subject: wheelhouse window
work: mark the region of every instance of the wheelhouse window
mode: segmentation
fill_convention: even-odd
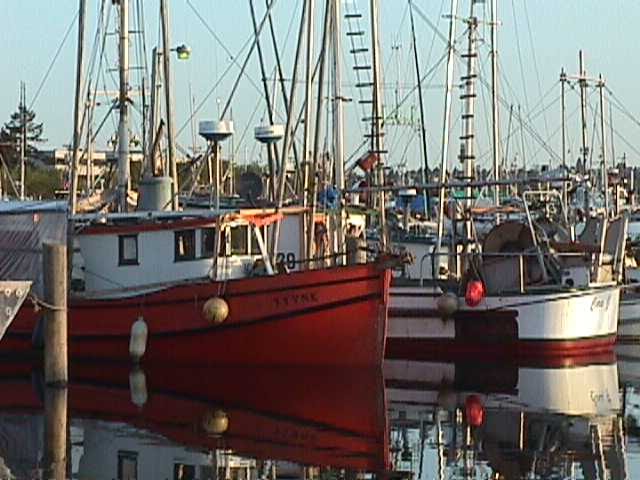
[[[196,258],[196,253],[195,230],[182,230],[175,232],[175,262],[193,260]]]
[[[119,235],[119,266],[134,265],[139,265],[138,250],[138,235]]]
[[[213,257],[214,253],[215,243],[215,228],[206,228],[201,230],[201,258],[209,258]]]
[[[230,228],[230,233],[231,255],[247,255],[248,251],[248,231],[247,226],[243,225],[242,226],[238,226]]]

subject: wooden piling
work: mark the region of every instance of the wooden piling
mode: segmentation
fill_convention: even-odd
[[[50,387],[45,387],[44,440],[43,470],[45,479],[63,480],[67,477],[67,437],[68,433],[67,424],[67,398],[68,392],[66,387]]]
[[[45,381],[46,385],[61,386],[66,386],[68,379],[67,350],[67,253],[66,246],[62,244],[43,243],[44,300],[45,302],[44,345]]]

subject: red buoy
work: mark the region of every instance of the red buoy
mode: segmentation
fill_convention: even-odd
[[[478,280],[473,280],[468,282],[466,290],[465,299],[466,304],[470,307],[475,307],[479,305],[486,294],[485,287],[482,281]]]
[[[484,420],[484,410],[481,399],[476,395],[471,395],[466,398],[465,403],[465,413],[468,424],[473,427],[478,427],[482,425]]]

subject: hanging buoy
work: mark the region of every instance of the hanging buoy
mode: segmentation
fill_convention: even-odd
[[[470,307],[475,307],[479,305],[485,296],[486,292],[485,287],[483,282],[479,280],[473,280],[468,282],[466,290],[465,299],[466,304]]]
[[[148,332],[147,325],[142,316],[137,319],[133,324],[131,328],[129,351],[131,357],[134,362],[139,362],[145,353],[146,351]]]
[[[446,292],[437,299],[437,309],[440,314],[443,318],[449,318],[458,310],[459,304],[457,295],[452,292]]]
[[[227,303],[223,298],[219,297],[213,297],[206,301],[203,307],[203,315],[208,322],[215,324],[219,324],[225,321],[229,313],[229,307]]]
[[[203,418],[202,423],[203,430],[207,433],[211,435],[220,435],[225,432],[228,428],[229,424],[229,420],[228,416],[224,411],[220,410],[216,410],[212,411],[210,410],[205,413]]]
[[[465,401],[465,413],[467,421],[470,426],[477,427],[481,426],[483,424],[485,411],[480,398],[476,395],[469,395]]]
[[[129,379],[131,402],[137,406],[142,407],[146,404],[148,397],[146,382],[146,377],[144,371],[141,369],[136,367],[130,372]]]

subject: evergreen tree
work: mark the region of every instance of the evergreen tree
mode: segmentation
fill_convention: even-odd
[[[10,119],[0,130],[0,150],[6,162],[11,166],[19,165],[23,131],[23,126],[26,131],[26,141],[25,158],[34,157],[38,151],[36,145],[45,141],[42,137],[43,131],[43,124],[35,122],[36,116],[34,111],[28,108],[26,104],[26,97],[24,84],[21,84],[21,90],[20,99],[17,111],[10,115]]]

